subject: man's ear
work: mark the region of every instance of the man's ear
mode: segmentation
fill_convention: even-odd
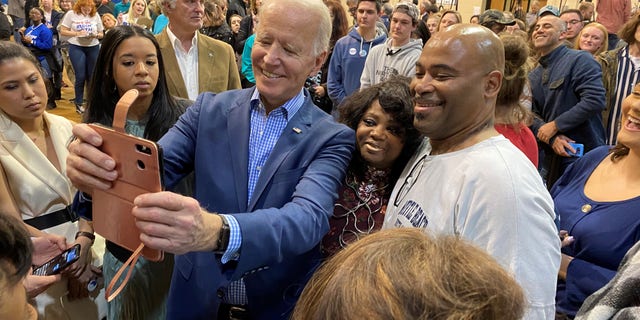
[[[488,97],[497,97],[500,90],[503,78],[502,72],[498,71],[499,70],[494,70],[489,73],[486,77],[485,88],[485,95]]]
[[[567,31],[568,32],[566,29],[565,31],[561,31],[559,36],[559,40],[565,40],[567,35]]]
[[[317,74],[324,63],[328,55],[328,51],[325,50],[314,58],[314,64],[313,68],[310,73],[309,76],[313,76]]]

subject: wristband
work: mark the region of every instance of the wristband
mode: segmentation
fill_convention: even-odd
[[[93,244],[95,240],[95,236],[93,233],[82,231],[78,231],[75,236],[75,240],[76,239],[81,236],[82,236],[86,237],[90,239],[92,244]]]

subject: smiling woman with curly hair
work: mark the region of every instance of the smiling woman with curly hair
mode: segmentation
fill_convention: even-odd
[[[387,81],[359,91],[346,98],[341,107],[340,121],[356,131],[356,148],[343,184],[338,191],[338,199],[335,204],[333,214],[329,221],[330,229],[322,242],[322,249],[325,256],[331,256],[348,244],[358,239],[361,234],[366,234],[379,230],[382,225],[387,204],[394,185],[405,165],[414,152],[421,140],[421,136],[413,126],[413,103],[409,90],[409,78],[397,76],[391,78]]]

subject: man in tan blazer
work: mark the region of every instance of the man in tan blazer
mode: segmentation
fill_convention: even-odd
[[[160,4],[164,13],[169,18],[169,24],[157,37],[164,62],[167,80],[170,93],[175,96],[188,99],[195,100],[198,94],[207,91],[218,93],[228,90],[241,88],[239,75],[233,50],[228,44],[208,37],[196,31],[202,27],[202,21],[204,13],[203,2],[199,1],[175,0],[160,0]]]

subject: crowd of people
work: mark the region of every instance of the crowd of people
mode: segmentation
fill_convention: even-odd
[[[636,245],[640,238],[640,94],[639,73],[640,13],[631,13],[630,0],[605,0],[562,9],[532,1],[528,9],[486,10],[465,20],[457,10],[440,8],[430,1],[330,0],[120,0],[42,0],[9,12],[16,33],[0,44],[0,241],[0,289],[0,316],[14,314],[51,319],[347,319],[351,318],[604,319],[631,314],[637,297],[622,279],[638,279]],[[137,257],[124,283],[117,276],[137,254],[95,233],[92,217],[103,213],[93,196],[113,187],[121,173],[121,164],[102,150],[103,137],[87,123],[113,124],[119,99],[133,88],[139,93],[126,114],[125,133],[157,142],[162,149],[163,191],[136,196],[132,212],[144,246],[166,252],[160,263]],[[79,259],[57,275],[32,275],[29,266],[38,266],[73,245],[80,245]],[[75,108],[84,123],[77,124],[48,112],[60,97],[64,74],[73,83]],[[121,283],[124,287],[107,304],[104,285]],[[7,304],[13,296],[32,299],[33,308],[25,301]]]

